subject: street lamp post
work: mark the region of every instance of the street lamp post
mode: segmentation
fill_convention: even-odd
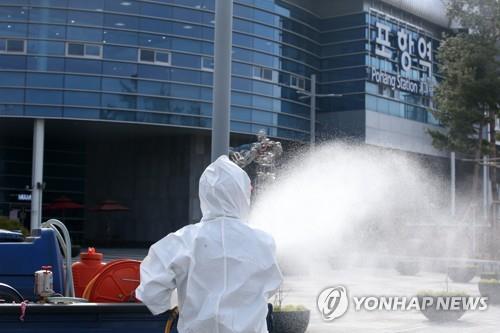
[[[213,90],[212,136],[211,147],[211,157],[212,161],[216,160],[220,155],[227,155],[229,151],[230,127],[230,104],[231,82],[232,23],[233,7],[233,0],[216,0],[215,13],[214,69]]]
[[[310,107],[310,146],[314,146],[315,142],[316,128],[316,98],[321,97],[342,97],[342,94],[336,94],[332,93],[328,94],[316,94],[316,74],[312,74],[310,79],[311,81],[311,87],[310,92],[299,90],[296,92],[301,95],[299,99],[311,98]]]

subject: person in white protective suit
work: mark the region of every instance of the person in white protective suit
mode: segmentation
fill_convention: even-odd
[[[282,276],[277,264],[274,241],[271,236],[246,224],[250,208],[251,182],[245,171],[229,160],[228,156],[222,156],[206,168],[199,181],[199,196],[203,217],[199,223],[186,226],[174,233],[168,235],[156,243],[152,245],[140,268],[140,284],[136,291],[136,297],[146,305],[154,315],[159,314],[169,309],[171,292],[177,288],[180,317],[177,327],[180,333],[260,333],[267,332],[266,320],[268,299],[276,292],[282,281]]]

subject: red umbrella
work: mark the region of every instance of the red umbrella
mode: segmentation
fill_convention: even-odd
[[[129,208],[113,200],[105,200],[98,204],[97,206],[90,209],[91,211],[100,212],[107,212],[109,213],[114,212],[125,211],[129,211]],[[105,221],[105,232],[107,241],[109,242],[111,233],[111,228],[108,217]]]
[[[65,196],[61,196],[53,201],[52,203],[47,206],[47,209],[56,210],[76,209],[80,209],[84,207],[84,206],[73,201],[69,198]]]
[[[94,207],[89,210],[96,211],[108,212],[119,211],[127,211],[130,209],[129,208],[121,204],[116,201],[110,200],[105,200],[95,207]]]

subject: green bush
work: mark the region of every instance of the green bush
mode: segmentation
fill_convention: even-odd
[[[496,279],[482,279],[478,282],[480,283],[487,284],[500,284],[500,281]]]
[[[286,305],[282,306],[277,306],[273,308],[273,312],[289,312],[302,311],[306,311],[308,310],[305,306],[301,305]]]
[[[19,221],[11,220],[4,216],[0,216],[0,229],[2,229],[12,231],[20,231],[25,236],[29,235],[29,231],[23,226],[21,225]]]
[[[459,296],[468,296],[467,292],[461,291],[444,291],[426,290],[422,290],[417,293],[417,296],[426,296],[435,297],[442,296],[446,297]]]

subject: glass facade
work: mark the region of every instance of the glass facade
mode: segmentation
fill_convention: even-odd
[[[211,128],[214,42],[214,0],[0,0],[0,117],[64,119],[163,125],[207,130]],[[339,13],[325,0],[330,12],[325,14],[312,8],[322,1],[234,0],[231,129],[233,133],[253,134],[264,128],[270,136],[286,141],[308,141],[310,125],[309,99],[300,99],[301,91],[310,91],[310,74],[318,75],[317,92],[323,94],[337,93],[343,97],[319,98],[317,102],[318,133],[325,128],[336,135],[335,123],[354,127],[354,131],[344,131],[345,135],[366,137],[366,115],[370,111],[425,124],[437,124],[427,109],[432,107],[432,86],[439,81],[435,59],[442,28],[376,0],[339,0],[335,3],[350,3],[354,9]],[[46,144],[44,205],[64,195],[77,202],[94,204],[94,197],[86,197],[90,189],[111,178],[87,171],[104,169],[94,162],[108,155],[91,155],[81,143],[53,141]],[[31,138],[21,141],[0,134],[0,215],[24,216],[29,208],[27,185],[31,184]],[[84,239],[85,212],[76,210],[63,213],[74,238]],[[167,156],[178,156],[181,171],[186,164],[178,141]],[[176,193],[178,201],[172,203],[171,211],[179,211],[187,199]],[[60,212],[44,208],[44,217],[57,217]],[[299,2],[310,9],[294,6],[292,2]],[[178,221],[186,221],[182,211]],[[174,139],[170,138],[161,145],[167,145]],[[174,183],[179,175],[173,174]]]
[[[214,14],[214,0],[123,1],[119,0],[0,0],[0,115],[26,117],[71,118],[159,124],[204,128],[211,128],[213,64]],[[318,21],[313,15],[288,5],[280,5],[267,1],[239,1],[234,6],[233,87],[231,125],[233,132],[253,133],[265,127],[270,135],[292,140],[307,140],[309,121],[307,102],[298,100],[295,87],[289,86],[292,75],[304,85],[305,78],[319,69]],[[256,68],[260,68],[264,76],[255,76]],[[290,32],[286,29],[297,30],[301,33]]]
[[[0,0],[0,116],[64,118],[163,124],[207,129],[211,127],[213,64],[214,14],[214,0],[129,0]],[[430,95],[404,92],[374,79],[373,70],[415,81],[435,82],[438,78],[404,55],[405,65],[401,67],[400,29],[409,35],[408,52],[418,54],[422,35],[429,46],[430,70],[435,72],[435,53],[438,41],[431,32],[375,10],[327,18],[321,18],[309,11],[278,0],[237,0],[234,5],[233,64],[231,130],[240,133],[254,133],[263,127],[272,136],[294,141],[308,141],[309,109],[308,100],[300,100],[297,90],[310,89],[309,75],[318,73],[320,93],[343,93],[343,98],[326,98],[318,101],[318,112],[337,112],[368,109],[426,123],[436,123],[425,108],[432,107]],[[387,48],[388,56],[377,52],[382,47]]]

